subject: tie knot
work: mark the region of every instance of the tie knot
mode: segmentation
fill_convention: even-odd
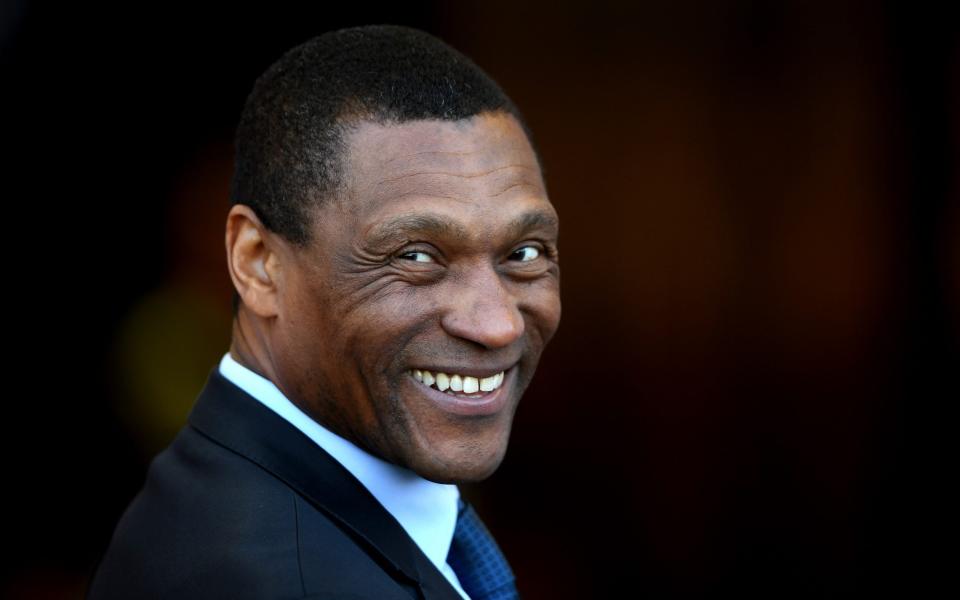
[[[456,574],[463,588],[472,600],[517,600],[519,596],[514,583],[515,579],[507,561],[488,530],[470,505],[460,500],[458,518],[448,559],[448,563]]]

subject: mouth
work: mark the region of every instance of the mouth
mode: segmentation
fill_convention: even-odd
[[[503,371],[484,377],[477,377],[452,373],[414,369],[410,371],[414,379],[426,386],[455,396],[470,397],[480,397],[484,394],[494,391],[502,386],[505,376]]]
[[[497,414],[506,404],[508,387],[512,379],[513,367],[498,372],[481,374],[477,373],[471,374],[457,373],[434,370],[411,369],[408,373],[420,390],[437,405],[445,411],[464,416],[475,416]]]

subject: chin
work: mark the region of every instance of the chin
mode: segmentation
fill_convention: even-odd
[[[453,455],[442,458],[434,456],[411,468],[418,474],[431,481],[448,484],[473,483],[483,481],[492,475],[501,464],[506,453],[506,443],[501,447],[485,451],[475,448],[462,449]]]

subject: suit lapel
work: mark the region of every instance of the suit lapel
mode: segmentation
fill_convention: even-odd
[[[261,466],[295,490],[340,525],[396,578],[419,586],[426,598],[443,598],[460,599],[459,595],[421,551],[398,523],[351,473],[299,430],[224,377],[214,367],[188,419],[189,424],[205,436]]]

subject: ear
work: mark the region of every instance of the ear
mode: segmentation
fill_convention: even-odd
[[[232,206],[227,217],[225,238],[228,268],[232,281],[245,307],[257,315],[266,318],[277,316],[279,308],[278,286],[280,274],[278,250],[275,246],[279,243],[276,237],[269,232],[249,206],[238,204]]]

